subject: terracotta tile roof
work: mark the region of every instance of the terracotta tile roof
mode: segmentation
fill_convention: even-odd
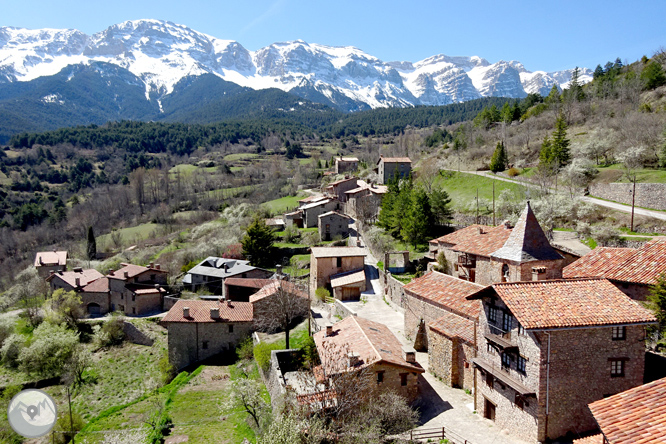
[[[573,440],[573,444],[604,444],[604,438],[602,434],[597,434],[583,438]]]
[[[320,195],[312,195],[297,201],[301,204],[305,204],[322,200],[326,199],[326,196]]]
[[[353,178],[348,178],[342,179],[332,182],[327,186],[331,187],[334,187],[343,183],[350,181],[355,181],[359,180],[355,177],[351,177]]]
[[[607,278],[620,281],[639,283],[649,285],[655,284],[658,278],[661,274],[666,273],[666,240],[653,240],[646,243],[624,262],[613,270],[608,273]]]
[[[36,253],[34,265],[36,267],[43,266],[56,265],[60,266],[62,265],[66,265],[68,252],[66,251],[51,251],[47,252],[40,252]]]
[[[222,303],[218,301],[194,300],[179,300],[169,311],[166,316],[161,321],[167,323],[171,322],[188,323],[243,322],[249,322],[253,321],[253,307],[251,303],[247,302],[231,302],[230,306],[226,303]],[[210,308],[219,308],[220,319],[211,319]],[[183,307],[189,307],[189,317],[183,317]]]
[[[308,299],[308,294],[292,282],[281,280],[272,280],[270,283],[264,286],[256,293],[250,296],[249,301],[252,303],[273,295],[280,289],[290,294],[299,296],[305,299]]]
[[[96,280],[105,277],[101,273],[94,269],[84,269],[80,271],[67,271],[57,272],[49,276],[46,280],[49,281],[56,278],[60,278],[65,282],[72,287],[77,287],[76,283],[76,279],[79,279],[79,287],[84,287]]]
[[[133,278],[141,274],[149,271],[157,273],[166,273],[166,270],[159,269],[146,267],[138,265],[122,263],[123,267],[118,270],[109,273],[107,277],[114,279],[124,280]],[[125,277],[125,272],[127,272],[127,277]]]
[[[412,162],[410,158],[408,157],[381,157],[379,161],[383,160],[385,164],[386,163],[410,163]]]
[[[356,284],[360,283],[365,282],[366,278],[364,268],[359,270],[355,270],[330,276],[330,283],[332,288],[341,287],[348,285]]]
[[[666,442],[666,378],[664,378],[626,391],[589,404],[590,409],[604,435],[611,444],[635,444],[662,443]]]
[[[581,279],[535,281],[527,282],[501,283],[495,284],[470,297],[474,299],[493,292],[501,299],[524,328],[529,329],[537,329],[650,323],[656,322],[655,316],[637,302],[629,298],[608,280],[595,278]]]
[[[365,256],[368,254],[364,248],[356,247],[348,247],[342,246],[340,247],[312,247],[311,250],[312,253],[315,258],[336,257],[352,257]]]
[[[404,287],[404,290],[432,304],[439,306],[455,313],[475,319],[478,319],[481,307],[480,301],[472,300],[468,300],[467,296],[475,294],[485,287],[475,283],[459,279],[449,275],[433,271],[430,271],[422,276],[413,280]]]
[[[509,260],[516,262],[542,261],[562,259],[563,258],[550,244],[535,216],[528,201],[519,219],[505,243],[502,247],[490,255],[493,258]]]
[[[444,316],[428,324],[429,328],[447,337],[452,338],[457,337],[473,345],[475,344],[474,329],[475,331],[475,323],[471,320],[450,312],[445,312]]]
[[[563,278],[590,277],[607,277],[607,275],[623,263],[631,256],[636,253],[637,249],[631,248],[621,248],[597,247],[587,254],[564,268],[563,273]]]
[[[455,251],[481,256],[488,257],[497,250],[503,246],[512,233],[511,229],[504,225],[500,225],[487,230],[483,229],[481,234],[477,229],[476,234],[471,235],[466,239],[461,241],[451,248]]]
[[[318,218],[326,217],[334,215],[336,215],[347,220],[351,219],[347,216],[343,214],[336,211],[330,211],[319,215]]]
[[[231,277],[224,280],[225,286],[233,286],[260,289],[266,285],[271,283],[273,281],[270,279],[263,279],[241,278],[235,278]]]
[[[423,373],[424,369],[417,363],[411,363],[406,361],[403,356],[402,345],[392,332],[383,324],[354,316],[350,316],[333,325],[333,334],[326,337],[326,329],[321,330],[313,335],[314,340],[318,349],[324,371],[328,375],[348,370],[340,361],[340,356],[326,352],[335,346],[342,352],[352,352],[357,354],[359,359],[359,365],[352,368],[359,369],[378,363],[384,363],[406,368],[414,372]]]
[[[153,285],[149,284],[128,284],[124,287],[133,293],[137,295],[153,294],[157,294],[161,292],[165,292],[164,288],[161,287],[157,288]]]
[[[107,293],[110,291],[109,284],[109,279],[105,277],[102,277],[97,279],[85,286],[82,290],[83,292],[98,293]]]
[[[463,242],[475,236],[479,236],[478,232],[479,228],[484,229],[482,230],[487,231],[495,227],[493,227],[484,225],[474,224],[458,230],[457,230],[452,233],[442,236],[429,242],[434,243],[445,243],[453,245]]]

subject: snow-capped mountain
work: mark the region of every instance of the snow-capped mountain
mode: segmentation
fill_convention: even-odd
[[[159,20],[140,20],[121,23],[90,36],[75,30],[0,28],[0,83],[26,82],[45,76],[55,75],[69,65],[88,65],[100,62],[120,66],[144,83],[146,100],[160,100],[172,93],[176,84],[186,77],[213,74],[227,81],[254,89],[276,88],[348,111],[368,108],[422,105],[442,105],[485,97],[523,97],[532,92],[547,94],[554,83],[563,88],[570,81],[572,70],[548,73],[542,71],[528,72],[518,61],[491,63],[480,57],[454,57],[436,55],[418,62],[385,62],[354,47],[335,47],[299,41],[276,43],[253,52],[246,49],[238,42],[220,39],[197,32],[185,26]],[[581,82],[591,79],[591,70],[581,69]]]

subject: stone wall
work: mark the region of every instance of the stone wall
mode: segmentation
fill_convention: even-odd
[[[140,330],[130,322],[125,321],[123,325],[123,330],[128,341],[133,342],[131,343],[147,346],[151,346],[154,344],[154,340]]]
[[[169,311],[175,304],[180,298],[175,297],[171,296],[165,296],[163,299],[163,311]]]
[[[636,194],[635,205],[642,207],[660,210],[666,210],[666,184],[660,183],[636,183]],[[631,183],[612,183],[608,184],[591,184],[589,190],[591,195],[605,199],[631,205],[633,184]]]
[[[289,369],[282,369],[281,363],[293,359],[293,357],[301,351],[298,349],[288,349],[284,350],[275,350],[271,351],[271,356],[269,369],[266,371],[260,370],[265,384],[270,395],[271,400],[271,404],[274,409],[278,408],[283,401],[283,399],[287,392],[283,375],[285,371],[289,371]]]
[[[384,281],[385,283],[384,287],[385,295],[386,299],[400,308],[404,308],[404,302],[405,294],[404,290],[405,284],[392,277],[390,271],[384,274],[386,276]]]
[[[404,397],[410,402],[414,401],[418,395],[419,382],[418,384],[419,374],[416,372],[409,372],[407,368],[393,366],[384,364],[377,364],[372,367],[372,370],[376,373],[383,372],[382,381],[380,384],[378,381],[378,386],[381,391],[390,390],[396,392]],[[401,385],[401,375],[406,373],[406,385]]]
[[[339,317],[343,319],[349,316],[357,316],[357,313],[343,302],[335,298],[331,308],[332,316]]]

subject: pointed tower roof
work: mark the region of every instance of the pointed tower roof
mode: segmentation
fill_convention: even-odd
[[[507,240],[501,248],[490,255],[492,258],[508,260],[516,262],[525,262],[545,260],[553,260],[562,259],[562,257],[550,244],[535,216],[528,201],[525,208]]]

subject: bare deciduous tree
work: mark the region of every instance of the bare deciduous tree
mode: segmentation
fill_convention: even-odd
[[[263,298],[255,303],[255,325],[258,329],[266,331],[277,331],[281,329],[285,331],[285,337],[286,347],[290,348],[289,332],[293,322],[298,319],[309,314],[309,299],[307,287],[303,284],[291,282],[282,279],[278,279],[261,290]]]

